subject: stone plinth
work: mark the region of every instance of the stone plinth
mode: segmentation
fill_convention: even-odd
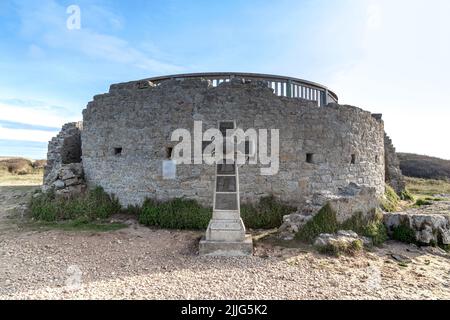
[[[204,238],[200,241],[199,250],[199,254],[205,256],[222,256],[226,257],[241,256],[251,256],[253,253],[253,244],[251,235],[245,235],[244,240],[236,242],[230,241],[209,241]]]

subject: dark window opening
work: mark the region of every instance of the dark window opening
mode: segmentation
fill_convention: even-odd
[[[356,156],[357,155],[353,154],[351,156],[351,164],[356,164]]]
[[[306,162],[309,163],[313,163],[313,154],[311,153],[307,153],[306,156]]]
[[[375,163],[378,164],[379,164],[379,157],[377,154],[375,157]]]
[[[122,153],[122,148],[120,147],[116,148],[114,148],[114,155],[121,155]]]
[[[173,147],[167,147],[166,150],[166,158],[170,160],[172,159],[173,149]]]

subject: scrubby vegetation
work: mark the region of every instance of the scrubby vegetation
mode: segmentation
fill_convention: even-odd
[[[408,225],[404,223],[395,228],[391,231],[393,231],[392,238],[395,240],[406,243],[416,243],[415,231]]]
[[[404,176],[412,177],[428,179],[434,179],[438,180],[441,179],[446,180],[450,179],[450,161],[433,157],[426,156],[422,155],[403,153],[397,153],[400,161],[400,167],[402,172]]]
[[[145,225],[171,229],[193,229],[202,230],[206,229],[212,216],[212,209],[204,207],[194,200],[176,199],[167,202],[163,202],[147,199],[141,208],[133,206],[128,208],[127,211],[138,215],[140,223]],[[294,212],[296,209],[280,202],[272,196],[261,199],[257,204],[245,204],[241,205],[241,216],[247,228],[258,229],[269,229],[281,227],[283,216]]]
[[[118,200],[104,192],[100,186],[83,194],[78,196],[69,198],[57,197],[53,191],[48,192],[35,195],[32,199],[29,207],[33,218],[40,221],[53,222],[57,221],[74,220],[81,222],[87,222],[101,219],[105,219],[120,211],[121,207]]]
[[[312,243],[320,234],[325,233],[333,234],[340,230],[351,230],[363,236],[370,237],[375,245],[379,245],[386,241],[388,237],[386,228],[383,223],[382,219],[383,219],[382,215],[378,210],[374,210],[367,218],[364,218],[362,213],[357,213],[343,223],[339,223],[337,219],[336,214],[331,208],[329,204],[327,204],[297,233],[296,238],[304,242]]]
[[[296,208],[295,208],[283,203],[275,198],[274,196],[268,196],[260,199],[259,203],[255,205],[253,204],[245,204],[241,205],[241,216],[243,220],[246,227],[254,229],[266,229],[279,228],[283,222],[283,217],[292,213],[296,211]]]
[[[382,209],[386,212],[394,212],[398,210],[400,201],[400,198],[396,193],[393,188],[386,184],[385,189],[385,194],[383,198],[381,199],[381,203]]]
[[[145,225],[171,229],[206,229],[212,216],[212,209],[203,207],[194,200],[176,199],[166,202],[160,202],[148,199],[139,210],[133,206],[133,210],[138,212],[139,222]]]

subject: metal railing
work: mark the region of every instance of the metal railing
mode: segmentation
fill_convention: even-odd
[[[332,91],[326,87],[317,83],[296,78],[265,74],[247,73],[227,73],[219,72],[217,73],[200,73],[182,74],[156,77],[145,79],[156,84],[173,79],[181,80],[189,78],[200,78],[210,80],[213,86],[216,86],[223,82],[227,82],[234,78],[241,78],[247,81],[257,80],[267,82],[267,85],[274,90],[274,94],[281,96],[292,98],[299,98],[317,102],[320,107],[332,102],[338,103],[338,96]]]

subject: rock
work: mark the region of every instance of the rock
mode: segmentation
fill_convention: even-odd
[[[425,225],[423,229],[424,230],[418,231],[416,233],[416,237],[417,241],[421,243],[430,244],[434,239],[433,228],[429,225]]]
[[[283,223],[279,230],[281,239],[291,240],[296,233],[310,220],[317,214],[324,205],[329,204],[331,208],[336,214],[338,222],[342,223],[349,219],[354,215],[358,213],[362,213],[364,218],[365,216],[372,215],[379,205],[376,194],[376,189],[357,185],[351,182],[347,187],[338,189],[340,190],[336,195],[328,191],[324,191],[314,194],[312,198],[302,210],[290,215],[283,217]],[[351,236],[357,236],[355,232]]]
[[[425,213],[420,210],[425,210],[425,209],[419,208],[420,209],[414,208],[405,212],[391,213],[384,213],[384,223],[387,228],[388,233],[392,235],[395,229],[401,226],[405,226],[411,229],[415,234],[415,240],[420,243],[425,245],[438,244],[438,243],[446,245],[450,244],[450,216],[449,212],[433,213],[433,207],[427,209],[426,210],[430,210],[430,213]]]
[[[311,220],[313,216],[306,214],[301,213],[297,212],[290,215],[283,216],[283,223],[279,230],[280,234],[280,238],[288,241],[293,240],[295,235],[300,229],[302,227],[310,220]]]
[[[81,183],[80,179],[76,177],[74,177],[74,178],[66,180],[65,181],[65,185],[68,187],[78,185]]]
[[[338,250],[348,251],[349,252],[358,250],[359,249],[354,247],[355,241],[359,242],[364,245],[364,239],[358,236],[355,232],[351,231],[346,231],[342,230],[337,232],[336,234],[321,234],[316,238],[314,242],[314,246],[319,250],[328,248],[329,247],[334,247]]]
[[[359,237],[357,233],[353,231],[348,231],[340,230],[342,231],[338,231],[337,234],[339,236],[347,237],[352,238],[357,238]]]
[[[397,254],[391,254],[391,257],[395,260],[401,263],[412,263],[412,260],[408,257],[403,255]]]
[[[54,182],[52,186],[57,190],[60,190],[64,188],[65,187],[65,183],[61,180],[58,180]]]

